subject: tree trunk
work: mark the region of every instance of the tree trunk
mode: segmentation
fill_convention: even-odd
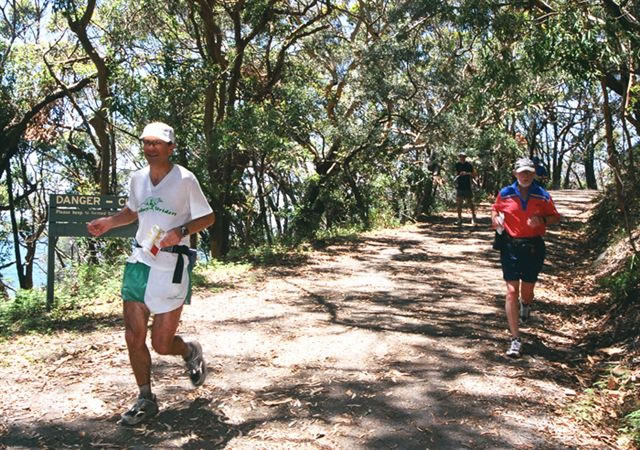
[[[639,191],[638,190],[638,185],[635,167],[634,154],[634,149],[632,139],[627,126],[627,125],[624,113],[621,120],[623,129],[627,144],[628,158],[628,173],[633,187],[635,192]]]
[[[99,144],[98,153],[100,157],[100,195],[111,194],[110,172],[112,146],[109,131],[109,115],[111,100],[109,85],[110,71],[104,59],[95,48],[88,34],[87,28],[90,22],[96,7],[96,0],[89,0],[85,11],[80,19],[74,20],[75,15],[73,10],[66,16],[69,27],[77,36],[82,47],[93,63],[96,68],[98,76],[98,95],[100,99],[99,109],[89,121],[96,133]],[[75,5],[71,4],[74,10]]]
[[[349,185],[352,191],[355,200],[358,213],[360,220],[364,227],[368,229],[370,226],[370,218],[368,212],[368,208],[360,190],[354,178],[349,169],[349,162],[345,161],[344,167],[344,171]]]
[[[603,95],[603,112],[605,125],[608,161],[614,175],[617,201],[620,211],[623,215],[625,227],[630,244],[634,254],[638,253],[635,244],[632,233],[627,205],[624,200],[624,187],[622,177],[622,172],[620,168],[618,156],[613,137],[613,128],[607,88],[606,78],[601,78],[601,84]]]
[[[319,227],[322,215],[325,211],[325,207],[324,203],[320,198],[322,180],[311,180],[308,183],[301,202],[302,205],[293,225],[294,227],[294,232],[298,238],[310,238]]]
[[[562,158],[559,151],[559,136],[557,123],[554,123],[553,127],[554,133],[554,138],[552,154],[552,170],[550,175],[551,177],[552,188],[556,189],[560,188],[562,172]]]
[[[32,277],[28,277],[22,262],[22,257],[20,249],[20,239],[17,220],[16,217],[16,207],[13,192],[13,182],[10,164],[6,172],[7,190],[10,216],[13,240],[14,252],[15,258],[16,272],[18,277],[19,287],[23,289],[31,289],[33,285]]]
[[[572,172],[573,160],[570,160],[567,166],[564,179],[562,185],[564,190],[565,189],[569,189],[570,183],[570,176]]]
[[[263,234],[270,246],[273,242],[272,234],[268,219],[268,213],[265,200],[264,183],[264,154],[261,163],[259,167],[254,158],[252,162],[254,170],[254,174],[256,182],[258,199],[260,209],[259,216],[259,222],[261,223],[263,230]]]
[[[272,195],[267,196],[267,201],[273,217],[279,237],[283,237],[283,228],[281,219],[278,213],[279,209],[279,203],[278,198],[282,195],[284,199],[285,196],[286,195],[278,190],[276,195],[276,199],[277,203],[273,201]],[[286,205],[286,197],[285,199],[285,207]]]
[[[420,189],[419,189],[415,214],[416,219],[422,215],[428,215],[432,207],[434,199],[434,185],[432,176],[428,176],[427,179],[419,184]]]
[[[594,164],[595,158],[595,147],[593,143],[589,143],[585,150],[584,163],[586,184],[588,189],[598,189],[598,186],[596,177]]]

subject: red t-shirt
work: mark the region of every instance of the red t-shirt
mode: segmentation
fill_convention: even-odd
[[[527,226],[527,219],[536,216],[557,216],[559,215],[549,193],[537,183],[533,183],[529,188],[528,200],[523,200],[516,180],[513,184],[502,189],[498,195],[492,207],[493,211],[504,213],[504,228],[511,237],[518,238],[524,238],[542,236],[546,233],[546,228],[544,224],[534,227]]]

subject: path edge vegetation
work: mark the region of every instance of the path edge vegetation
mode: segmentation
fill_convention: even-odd
[[[620,202],[620,191],[616,192],[613,185],[600,192],[589,218],[582,231],[585,240],[583,250],[567,268],[568,273],[573,272],[572,290],[578,288],[578,295],[597,300],[582,310],[583,317],[576,315],[575,319],[589,325],[580,334],[578,345],[583,349],[582,358],[573,362],[574,376],[579,381],[582,388],[566,408],[566,413],[601,435],[608,435],[609,441],[619,448],[640,448],[640,338],[636,325],[640,320],[640,305],[637,300],[640,289],[640,261],[634,247],[634,242],[640,235],[640,227],[628,229],[620,219],[622,207],[632,223],[637,224],[640,217],[639,188],[626,185]],[[576,276],[575,268],[582,259],[580,276]]]

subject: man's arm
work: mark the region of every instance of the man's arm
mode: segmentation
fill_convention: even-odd
[[[98,218],[87,223],[87,228],[90,234],[96,237],[100,236],[113,228],[123,226],[134,222],[137,218],[137,213],[126,206],[122,210],[111,216]]]
[[[183,225],[187,228],[187,230],[189,235],[194,234],[204,229],[209,227],[215,223],[215,215],[212,211],[210,214],[197,218]],[[182,226],[171,229],[168,231],[158,245],[160,248],[176,245],[178,245],[184,236],[181,231]]]
[[[544,221],[546,225],[552,225],[558,223],[562,220],[562,216],[559,214],[555,215],[545,216],[543,221]]]
[[[500,208],[501,210],[501,203],[502,201],[499,193],[492,207],[491,212],[491,220],[492,228],[496,229],[503,226],[504,224],[500,222],[499,217],[501,213]]]
[[[547,225],[552,225],[558,223],[562,220],[562,216],[559,214],[554,214],[552,215],[548,215],[532,216],[530,220],[531,222],[529,225],[533,227],[535,226],[539,226],[543,224],[549,226]]]
[[[499,222],[498,218],[499,216],[499,212],[493,209],[492,208],[491,216],[491,220],[492,228],[496,229],[503,225]]]

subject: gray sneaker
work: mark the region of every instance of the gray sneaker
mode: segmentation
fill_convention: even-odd
[[[201,345],[197,342],[188,343],[192,350],[190,358],[186,360],[186,364],[189,374],[189,378],[194,386],[199,386],[203,384],[207,375],[207,367],[203,355]]]
[[[522,346],[521,342],[519,338],[512,338],[511,341],[510,346],[506,353],[507,356],[514,358],[519,358],[521,355],[521,346]]]
[[[521,299],[520,302],[520,319],[523,323],[529,319],[530,315],[531,304],[529,303],[523,303]]]
[[[131,426],[136,425],[156,415],[158,412],[157,400],[155,394],[150,398],[139,397],[133,406],[121,416],[121,424]]]

